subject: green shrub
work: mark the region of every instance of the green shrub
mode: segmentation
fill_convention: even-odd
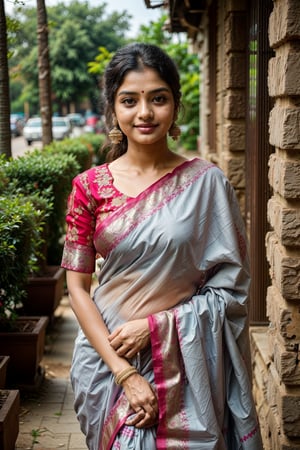
[[[91,167],[92,163],[93,151],[90,147],[76,137],[71,139],[66,139],[62,141],[54,141],[43,149],[43,153],[60,154],[61,156],[66,155],[71,155],[75,158],[79,165],[79,171],[82,172],[86,170]]]
[[[60,264],[62,252],[62,246],[61,239],[65,231],[65,216],[68,196],[71,190],[71,184],[72,180],[80,171],[80,167],[74,156],[63,153],[44,152],[39,150],[35,150],[25,156],[6,162],[3,166],[6,176],[19,192],[28,195],[35,193],[40,196],[47,199],[49,205],[54,205],[47,217],[45,229],[45,236],[47,249],[46,260],[48,264]]]
[[[106,153],[108,152],[101,152],[102,145],[103,145],[107,137],[103,134],[85,133],[79,137],[80,141],[86,145],[90,150],[93,156],[93,164],[96,165],[100,165],[104,163],[106,158]]]
[[[37,208],[37,203],[34,204],[35,200],[31,201],[31,197],[18,196],[0,196],[0,306],[0,329],[4,330],[13,328],[14,320],[17,316],[18,308],[22,307],[22,300],[26,294],[23,288],[30,274],[36,271],[38,267],[37,262],[40,257],[40,254],[43,243],[42,235],[45,216],[44,210]]]

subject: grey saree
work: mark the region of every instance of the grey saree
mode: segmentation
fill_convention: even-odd
[[[99,284],[94,294],[94,300],[109,330],[128,320],[147,317],[151,334],[151,346],[137,355],[129,362],[156,388],[159,405],[159,424],[155,427],[141,430],[125,425],[126,419],[132,412],[120,386],[115,386],[114,377],[80,330],[75,344],[71,375],[75,396],[75,408],[90,450],[150,450],[154,449],[257,450],[262,449],[259,427],[251,392],[251,374],[248,328],[248,292],[250,283],[246,241],[243,224],[234,192],[221,170],[203,160],[195,158],[182,164],[155,183],[135,198],[125,197],[113,208],[101,215],[99,206],[100,198],[114,196],[115,190],[108,165],[91,169],[75,180],[69,212],[74,224],[78,210],[86,218],[84,228],[90,223],[92,239],[79,242],[70,231],[66,242],[62,265],[70,270],[91,271],[96,251],[103,256],[104,262],[99,275]],[[106,190],[101,189],[104,177]],[[80,207],[75,203],[81,196]]]

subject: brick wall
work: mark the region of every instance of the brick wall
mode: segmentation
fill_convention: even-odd
[[[245,99],[246,75],[246,58],[245,54],[246,44],[246,24],[245,1],[233,1],[219,2],[216,11],[216,43],[215,56],[209,53],[208,41],[209,15],[204,15],[202,26],[204,31],[199,42],[202,80],[201,89],[201,146],[200,153],[203,157],[216,163],[223,169],[236,191],[240,204],[243,213],[245,205],[245,127],[246,103]],[[216,133],[215,148],[209,143],[208,125],[212,112],[211,104],[212,100],[209,94],[209,86],[212,81],[209,76],[209,69],[210,59],[216,57]]]
[[[269,142],[275,149],[269,160],[269,182],[273,192],[267,206],[270,229],[266,237],[267,258],[270,270],[271,283],[268,289],[266,301],[269,326],[252,328],[251,335],[253,354],[253,372],[254,392],[263,438],[265,450],[300,450],[300,0],[276,0],[269,22],[269,41],[275,55],[269,61],[268,80],[269,95],[275,102],[269,118]],[[201,63],[201,156],[218,164],[224,171],[235,188],[243,211],[245,192],[246,105],[246,51],[247,23],[246,16],[247,2],[243,0],[217,0],[216,5],[216,55],[211,55],[209,49],[209,14],[204,14],[198,44]],[[212,112],[211,106],[209,66],[212,56],[216,56],[216,112],[215,123],[216,136],[214,148],[210,142],[208,130]]]
[[[300,227],[300,4],[299,0],[275,0],[269,23],[269,36],[270,46],[274,49],[275,55],[269,62],[269,74],[268,78],[269,94],[274,100],[274,107],[270,113],[269,124],[270,143],[275,147],[275,151],[271,156],[269,162],[269,180],[273,193],[268,204],[268,217],[271,229],[266,237],[267,257],[270,267],[271,285],[268,289],[267,300],[267,313],[270,324],[268,328],[252,329],[252,341],[254,352],[254,391],[266,450],[300,450],[300,444]]]

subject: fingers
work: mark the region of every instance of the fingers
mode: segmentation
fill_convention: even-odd
[[[135,414],[129,418],[126,422],[127,425],[132,425],[138,428],[144,428],[154,426],[158,421],[158,400],[157,395],[151,384],[140,375],[139,374],[135,374],[124,381],[122,385],[126,396]]]
[[[154,391],[153,394],[143,406],[140,406],[135,409],[135,416],[126,423],[132,425],[136,426],[138,428],[142,428],[149,427],[153,426],[158,423],[158,402]]]
[[[126,421],[126,425],[133,426],[137,428],[145,428],[153,426],[157,424],[158,422],[158,412],[156,412],[153,408],[148,406],[147,410],[141,407],[136,410],[135,414],[131,418]]]
[[[123,344],[118,347],[114,346],[111,344],[118,356],[124,357],[128,359],[133,357],[139,351],[134,348],[131,348],[130,347],[130,350],[126,344]]]
[[[137,352],[146,347],[150,342],[150,335],[148,321],[147,319],[140,319],[136,320],[130,321],[118,327],[108,336],[108,340],[113,349],[121,356],[125,356],[130,357],[134,356]],[[130,354],[126,355],[127,352],[131,352]]]
[[[108,336],[108,340],[112,348],[116,351],[120,351],[124,352],[124,348],[128,350],[128,347],[134,345],[134,338],[131,336],[125,335],[123,331],[122,335],[120,330],[115,330],[112,334]]]
[[[108,339],[111,346],[119,356],[122,356],[128,358],[132,358],[139,350],[138,346],[137,348],[137,343],[135,342],[133,337],[125,337],[127,338],[122,337],[120,333],[116,333],[118,334],[108,336]]]

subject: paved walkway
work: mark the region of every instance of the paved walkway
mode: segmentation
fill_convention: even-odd
[[[69,305],[68,298],[64,296],[55,313],[55,319],[50,331],[47,335],[45,353],[41,365],[45,370],[45,377],[39,389],[35,392],[22,393],[21,400],[20,428],[15,450],[25,449],[30,450],[48,450],[52,449],[73,450],[86,450],[85,439],[80,430],[73,408],[73,395],[69,378],[69,371],[75,337],[77,333],[77,321]]]

